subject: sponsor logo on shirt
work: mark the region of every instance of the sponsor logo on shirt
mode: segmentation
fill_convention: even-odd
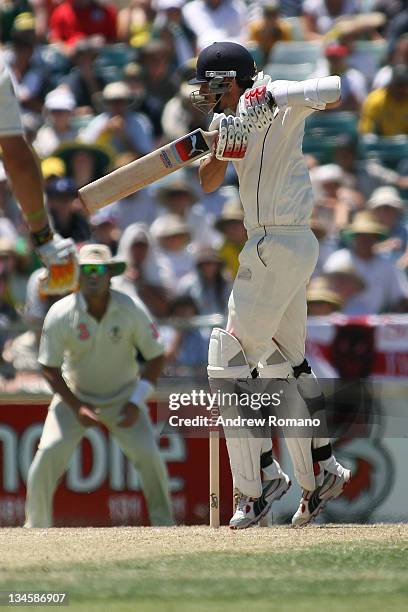
[[[90,333],[87,327],[86,323],[79,323],[78,326],[79,334],[78,336],[79,340],[86,340],[90,337]]]
[[[109,337],[112,342],[116,343],[120,342],[120,341],[122,337],[122,332],[119,326],[113,326],[109,333]]]
[[[150,326],[151,331],[154,338],[157,339],[161,336],[160,335],[158,331],[157,326],[153,323],[151,323]]]

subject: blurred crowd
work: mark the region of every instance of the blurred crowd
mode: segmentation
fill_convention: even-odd
[[[76,195],[79,187],[198,127],[207,128],[210,120],[190,105],[190,95],[197,86],[187,84],[194,73],[196,53],[215,40],[231,40],[248,46],[260,70],[277,79],[299,80],[335,74],[342,76],[342,103],[336,110],[313,114],[306,122],[304,148],[316,199],[311,225],[320,243],[320,258],[308,290],[309,315],[318,317],[338,311],[350,315],[408,312],[408,233],[406,207],[408,187],[408,0],[131,0],[127,3],[98,0],[1,0],[0,5],[0,32],[2,48],[21,107],[25,131],[41,162],[48,208],[56,231],[63,237],[72,237],[79,246],[88,241],[106,244],[128,264],[125,273],[113,280],[113,286],[143,301],[161,326],[170,367],[199,367],[205,364],[209,329],[226,314],[228,296],[238,267],[238,256],[246,237],[235,172],[231,164],[223,187],[211,195],[202,192],[194,164],[88,217]],[[17,370],[35,370],[38,333],[52,298],[41,291],[41,267],[32,249],[26,228],[0,162],[0,316],[1,374],[12,378]]]

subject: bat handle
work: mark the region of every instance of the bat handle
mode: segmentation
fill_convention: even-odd
[[[275,110],[273,109],[277,106],[276,103],[275,99],[273,95],[270,91],[267,91],[265,95],[265,97],[267,104],[271,110]]]

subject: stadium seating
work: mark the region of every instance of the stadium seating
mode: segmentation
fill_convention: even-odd
[[[330,163],[333,159],[333,151],[338,142],[340,136],[347,134],[358,138],[357,126],[358,120],[357,115],[351,112],[341,111],[333,111],[324,113],[315,113],[307,118],[305,126],[305,136],[303,142],[303,152],[313,154],[320,163]]]
[[[283,20],[290,26],[291,30],[292,40],[295,41],[304,41],[304,30],[302,20],[302,18],[298,17],[288,17]]]
[[[121,67],[110,65],[105,66],[96,64],[95,67],[95,73],[97,77],[101,79],[103,83],[107,84],[113,82],[121,80],[123,76],[123,70]]]
[[[304,80],[310,77],[314,69],[314,63],[290,64],[269,63],[264,68],[264,73],[271,75],[273,80],[277,80],[282,79],[292,81]]]
[[[114,66],[122,68],[128,63],[134,61],[136,53],[135,49],[124,43],[117,43],[110,45],[105,45],[101,50],[95,62],[97,65],[110,66]]]
[[[62,78],[70,71],[72,65],[68,58],[60,50],[57,45],[51,44],[46,45],[41,45],[39,52],[40,57],[47,67],[49,71],[50,84],[50,88],[57,86]]]
[[[305,133],[309,136],[318,138],[322,138],[341,135],[345,133],[351,135],[357,135],[357,130],[358,118],[355,113],[346,111],[330,111],[332,112],[316,113],[307,118],[305,126]]]
[[[367,137],[362,137],[359,146],[359,153],[360,157],[368,159],[378,159],[385,165],[393,169],[397,169],[402,163],[406,164],[408,159],[408,136],[400,136],[384,138],[378,138],[371,136]]]
[[[336,145],[337,139],[333,136],[325,139],[321,139],[305,135],[303,140],[303,144],[302,149],[304,154],[309,154],[313,155],[320,164],[327,164],[333,162],[333,152]]]
[[[318,42],[301,41],[285,42],[280,41],[275,44],[268,59],[268,63],[282,63],[291,64],[310,63],[315,64],[322,54],[322,45]]]
[[[368,56],[374,57],[377,63],[379,67],[385,58],[387,52],[388,46],[387,42],[383,40],[376,40],[372,41],[366,40],[361,40],[356,42],[355,46],[355,50]]]

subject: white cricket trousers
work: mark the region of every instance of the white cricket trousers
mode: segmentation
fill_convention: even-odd
[[[318,254],[318,242],[309,226],[266,226],[248,232],[248,239],[239,257],[240,266],[233,287],[228,306],[229,313],[227,329],[239,339],[251,369],[274,352],[276,345],[287,360],[293,365],[298,365],[304,360],[307,312],[306,295],[306,286],[316,265]]]
[[[26,511],[26,527],[40,527],[44,528],[52,526],[52,509],[53,497],[58,481],[67,469],[72,454],[86,432],[86,428],[81,425],[70,407],[65,404],[58,395],[54,395],[46,419],[38,449],[29,470],[27,484]],[[155,440],[153,428],[149,418],[143,410],[139,409],[139,416],[135,424],[127,429],[116,425],[123,404],[100,409],[99,418],[114,436],[122,450],[139,472],[147,504],[152,525],[174,525],[169,494],[167,471]]]

